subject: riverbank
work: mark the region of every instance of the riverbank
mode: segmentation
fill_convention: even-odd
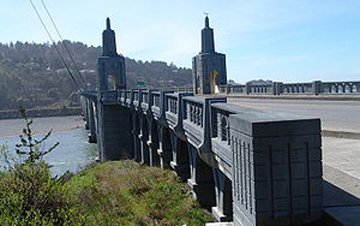
[[[51,117],[68,116],[81,115],[82,111],[81,107],[68,107],[66,108],[36,108],[26,109],[27,115],[32,118],[45,117]],[[0,120],[5,119],[13,119],[20,118],[20,116],[17,109],[13,109],[11,110],[4,110],[0,111]]]
[[[94,164],[81,172],[73,176],[68,175],[59,179],[50,178],[48,168],[41,165],[25,165],[16,169],[17,173],[10,172],[0,175],[0,197],[3,201],[0,205],[0,225],[82,225],[97,226],[120,225],[149,225],[170,226],[180,225],[203,226],[207,222],[214,220],[210,213],[200,208],[199,204],[193,198],[186,185],[180,182],[172,171],[141,165],[135,161],[125,160]],[[29,175],[18,178],[19,173]],[[28,189],[29,185],[33,185],[32,190]]]

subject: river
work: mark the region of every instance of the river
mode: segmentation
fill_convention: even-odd
[[[84,131],[84,123],[82,120],[81,116],[72,116],[68,117],[34,118],[33,131],[35,132],[35,136],[41,137],[52,128],[53,132],[52,134],[44,143],[42,147],[45,150],[57,142],[61,144],[43,158],[52,166],[52,173],[59,176],[67,171],[76,172],[94,160],[97,154],[97,148],[96,144],[91,144],[87,142],[87,137],[88,131]],[[0,120],[0,144],[6,144],[10,153],[14,153],[15,145],[19,140],[19,135],[25,125],[24,120],[20,119],[14,119],[10,120]],[[5,164],[2,161],[0,165]]]

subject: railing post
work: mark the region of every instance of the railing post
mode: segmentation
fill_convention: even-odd
[[[246,93],[248,96],[251,92],[251,82],[250,84],[249,82],[245,84],[246,92]]]
[[[276,95],[281,95],[283,91],[283,86],[282,88],[283,84],[282,82],[276,82],[276,88],[275,86],[276,90]]]
[[[273,82],[272,85],[272,91],[273,95],[278,95],[277,90],[277,83],[279,82]]]
[[[322,82],[319,80],[315,80],[317,81],[313,81],[312,84],[312,93],[315,95],[319,95],[322,91]]]
[[[280,118],[276,121],[265,118],[261,115],[252,115],[246,120],[240,115],[235,114],[229,116],[232,137],[231,148],[233,155],[233,177],[232,181],[233,195],[234,226],[281,225],[305,224],[320,220],[322,213],[322,167],[320,123],[319,119],[296,120],[283,121],[287,119]]]

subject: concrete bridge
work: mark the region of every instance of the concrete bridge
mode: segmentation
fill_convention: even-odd
[[[174,170],[180,178],[190,186],[193,194],[203,207],[209,209],[218,221],[233,221],[234,226],[247,225],[285,225],[313,223],[322,219],[323,207],[321,136],[321,127],[319,118],[291,115],[264,109],[254,109],[242,107],[229,103],[226,96],[212,95],[218,89],[223,92],[229,92],[226,81],[225,55],[214,52],[213,31],[209,26],[209,20],[206,16],[205,27],[202,31],[202,49],[199,55],[193,58],[193,92],[180,92],[157,90],[126,90],[125,59],[116,53],[115,34],[110,27],[110,20],[107,18],[107,27],[103,34],[103,53],[98,60],[97,91],[83,92],[81,100],[83,105],[86,124],[86,128],[90,130],[89,141],[98,143],[100,160],[134,159],[142,163]],[[275,85],[277,90],[283,90],[280,85]]]

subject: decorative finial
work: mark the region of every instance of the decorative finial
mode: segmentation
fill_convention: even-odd
[[[107,17],[106,22],[106,27],[107,29],[111,29],[110,24],[110,19],[111,18]]]
[[[208,17],[209,13],[205,12],[204,13],[205,17],[206,15],[205,20],[205,27],[208,28],[209,28],[209,18]]]

